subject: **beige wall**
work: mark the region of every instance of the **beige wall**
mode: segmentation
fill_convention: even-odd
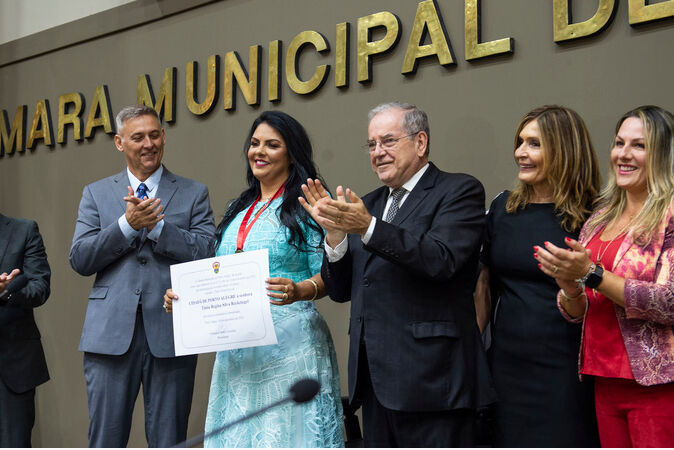
[[[472,173],[484,183],[488,199],[513,183],[516,173],[512,157],[513,132],[520,117],[530,108],[547,103],[561,103],[579,111],[590,128],[605,173],[612,128],[619,115],[638,104],[654,103],[674,111],[672,43],[674,39],[674,21],[670,19],[636,28],[628,26],[627,0],[620,2],[612,23],[599,35],[561,45],[552,42],[552,0],[485,0],[482,13],[483,40],[514,37],[515,53],[468,63],[464,57],[463,1],[437,0],[458,64],[446,70],[431,59],[420,63],[416,76],[401,76],[401,67],[418,1],[406,0],[283,0],[225,0],[19,62],[0,67],[0,106],[12,118],[18,104],[28,104],[28,129],[38,99],[49,98],[55,127],[59,94],[83,92],[88,106],[96,85],[107,84],[114,112],[135,101],[137,75],[150,74],[156,93],[165,67],[177,66],[177,119],[168,127],[164,162],[170,170],[208,184],[218,221],[227,200],[237,195],[244,186],[243,140],[254,117],[264,109],[279,108],[301,120],[312,137],[320,170],[332,188],[343,183],[362,195],[378,185],[361,146],[366,137],[366,112],[377,103],[394,99],[416,103],[429,113],[432,136],[431,159],[443,170]],[[115,149],[111,137],[99,130],[93,139],[75,143],[69,130],[67,145],[49,149],[40,143],[35,150],[0,159],[0,210],[3,214],[38,220],[53,270],[51,299],[36,312],[53,380],[37,389],[37,422],[33,436],[35,446],[86,446],[88,419],[81,353],[77,350],[91,279],[80,277],[70,269],[67,258],[82,188],[86,184],[123,169],[125,160]],[[345,21],[351,22],[350,87],[340,90],[334,87],[334,67],[323,89],[311,96],[296,96],[284,82],[282,102],[272,105],[266,99],[266,68],[267,42],[281,38],[286,46],[297,33],[312,29],[325,35],[333,50],[325,55],[305,54],[301,60],[303,77],[311,74],[316,63],[334,64],[335,24]],[[194,117],[184,105],[185,63],[196,59],[203,68],[209,55],[236,50],[247,63],[249,45],[263,45],[262,101],[259,107],[248,107],[239,92],[236,112],[224,112],[222,97],[207,117]],[[355,82],[355,30],[358,17],[385,10],[398,14],[402,23],[402,39],[391,53],[373,60],[373,82],[365,86]],[[346,393],[347,307],[323,299],[318,303],[331,328],[338,352],[343,389]],[[202,431],[213,356],[200,356],[189,435]],[[145,446],[141,407],[137,408],[130,446]],[[576,21],[590,17],[598,2],[574,1]]]

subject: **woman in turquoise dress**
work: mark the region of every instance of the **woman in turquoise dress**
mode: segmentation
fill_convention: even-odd
[[[213,370],[205,428],[206,433],[285,397],[290,386],[300,378],[317,378],[321,386],[318,395],[308,403],[278,407],[237,426],[206,439],[205,447],[344,447],[341,396],[336,356],[328,326],[311,301],[326,295],[320,272],[323,255],[323,233],[299,204],[302,183],[317,176],[310,141],[302,125],[285,113],[274,111],[263,112],[254,122],[245,145],[245,154],[248,160],[247,176],[248,188],[229,205],[217,232],[216,256],[267,248],[269,252],[270,276],[267,285],[278,344],[218,352]],[[169,305],[175,294],[166,292]]]

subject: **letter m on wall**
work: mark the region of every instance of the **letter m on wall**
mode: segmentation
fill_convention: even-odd
[[[6,111],[2,110],[0,117],[0,157],[4,156],[5,153],[11,155],[17,150],[21,152],[25,151],[25,129],[27,110],[26,106],[22,105],[17,108],[11,127],[9,125],[9,119]]]
[[[160,117],[167,122],[174,122],[176,107],[175,101],[176,93],[176,77],[177,69],[174,67],[169,67],[164,72],[158,95],[155,102],[155,96],[152,87],[149,75],[145,74],[138,77],[137,92],[137,104],[149,106],[155,109]]]

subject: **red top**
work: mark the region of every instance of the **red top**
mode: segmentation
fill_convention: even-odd
[[[589,305],[584,321],[584,337],[583,341],[581,373],[585,375],[590,375],[615,378],[634,379],[617,318],[614,303],[604,295],[590,288],[585,288]],[[596,264],[598,259],[605,270],[611,271],[617,253],[625,237],[624,233],[611,241],[602,241],[599,232],[591,239],[587,246],[592,252],[591,260]]]

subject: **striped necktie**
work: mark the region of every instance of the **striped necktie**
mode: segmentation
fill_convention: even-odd
[[[400,187],[393,190],[391,193],[392,200],[386,216],[385,221],[389,223],[393,220],[399,209],[400,201],[403,197],[407,191],[404,187]]]

